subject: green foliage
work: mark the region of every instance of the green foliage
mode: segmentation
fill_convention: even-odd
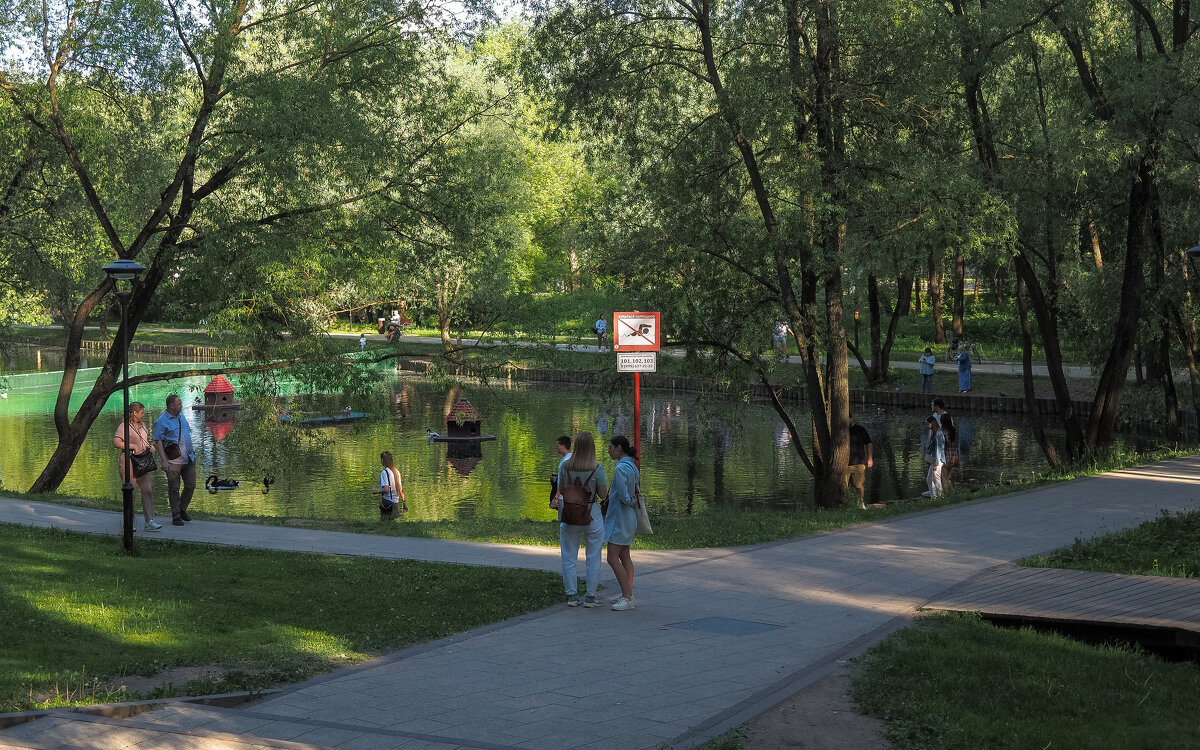
[[[1200,738],[1193,718],[1200,707],[1200,671],[1187,664],[1172,664],[1126,649],[1090,646],[1059,636],[996,628],[981,621],[978,615],[950,613],[920,617],[915,625],[889,637],[856,661],[851,696],[862,711],[887,721],[888,737],[897,749],[973,748],[1012,749],[1070,747],[1141,749],[1200,747]]]
[[[561,578],[547,573],[416,562],[284,553],[139,540],[135,557],[124,556],[116,540],[60,531],[4,526],[0,528],[0,559],[4,583],[0,590],[0,711],[26,710],[38,707],[134,699],[120,687],[127,675],[151,675],[176,666],[210,666],[225,672],[222,681],[160,687],[146,697],[164,697],[208,690],[251,689],[300,680],[317,673],[551,605],[561,597]]]
[[[1164,510],[1160,517],[1131,529],[1126,529],[1087,540],[1076,539],[1072,546],[1057,551],[1047,556],[1034,556],[1022,560],[1021,564],[1033,567],[1049,567],[1128,574],[1191,578],[1200,577],[1200,511],[1184,512],[1172,515]]]

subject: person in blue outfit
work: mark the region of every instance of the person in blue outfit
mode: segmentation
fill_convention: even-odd
[[[572,453],[560,463],[557,481],[562,574],[568,606],[592,608],[600,605],[596,597],[601,565],[601,554],[605,533],[604,518],[595,503],[597,498],[603,499],[609,496],[604,469],[597,461],[594,438],[590,432],[579,432]],[[590,523],[586,526],[562,523],[563,503],[561,499],[563,489],[576,480],[586,488],[590,495]],[[581,538],[585,544],[586,595],[581,599],[578,593],[577,561]]]
[[[930,347],[926,347],[923,354],[918,360],[921,377],[921,393],[934,393],[932,388],[933,382],[934,366],[936,359]]]
[[[187,512],[196,486],[196,464],[189,423],[182,415],[182,400],[177,394],[170,394],[166,400],[166,411],[157,418],[153,427],[152,439],[156,444],[156,451],[163,461],[163,469],[167,476],[169,501],[172,514],[172,524],[180,527],[191,520]],[[181,481],[183,486],[182,494],[180,490]]]
[[[962,347],[957,357],[959,378],[959,392],[964,393],[970,391],[972,387],[971,380],[972,363],[966,347]]]
[[[612,604],[611,609],[615,611],[631,610],[635,608],[633,589],[634,567],[630,555],[630,549],[637,526],[636,507],[640,482],[640,471],[635,461],[637,453],[624,435],[616,435],[611,439],[608,450],[610,458],[616,461],[612,484],[608,494],[609,505],[605,520],[605,531],[604,538],[607,543],[607,559],[621,589],[621,594]]]

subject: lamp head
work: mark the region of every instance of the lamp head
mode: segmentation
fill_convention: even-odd
[[[118,260],[103,267],[104,272],[115,281],[131,281],[137,278],[140,274],[146,270],[146,267],[130,259],[118,259]]]

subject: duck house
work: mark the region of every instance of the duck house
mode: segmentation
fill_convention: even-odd
[[[469,401],[460,398],[450,409],[446,416],[446,434],[442,435],[431,433],[430,442],[456,442],[483,441],[496,440],[495,435],[481,434],[481,425],[482,417]]]
[[[193,410],[207,411],[235,409],[241,406],[234,400],[235,392],[234,386],[223,376],[218,374],[214,376],[204,391],[204,402],[193,404]]]
[[[481,416],[469,401],[460,398],[451,408],[446,417],[447,436],[453,438],[479,438],[481,434]]]

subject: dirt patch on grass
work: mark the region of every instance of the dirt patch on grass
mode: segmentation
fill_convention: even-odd
[[[848,695],[850,679],[846,667],[841,667],[773,708],[746,724],[743,746],[746,750],[827,750],[831,748],[842,750],[890,750],[891,746],[885,739],[883,721],[857,713]]]
[[[214,681],[219,681],[228,669],[225,665],[211,664],[210,665],[177,667],[165,670],[150,676],[136,675],[129,675],[114,682],[125,687],[126,692],[133,694],[138,693],[148,693],[160,687],[171,685],[180,688],[195,680],[206,679]]]

